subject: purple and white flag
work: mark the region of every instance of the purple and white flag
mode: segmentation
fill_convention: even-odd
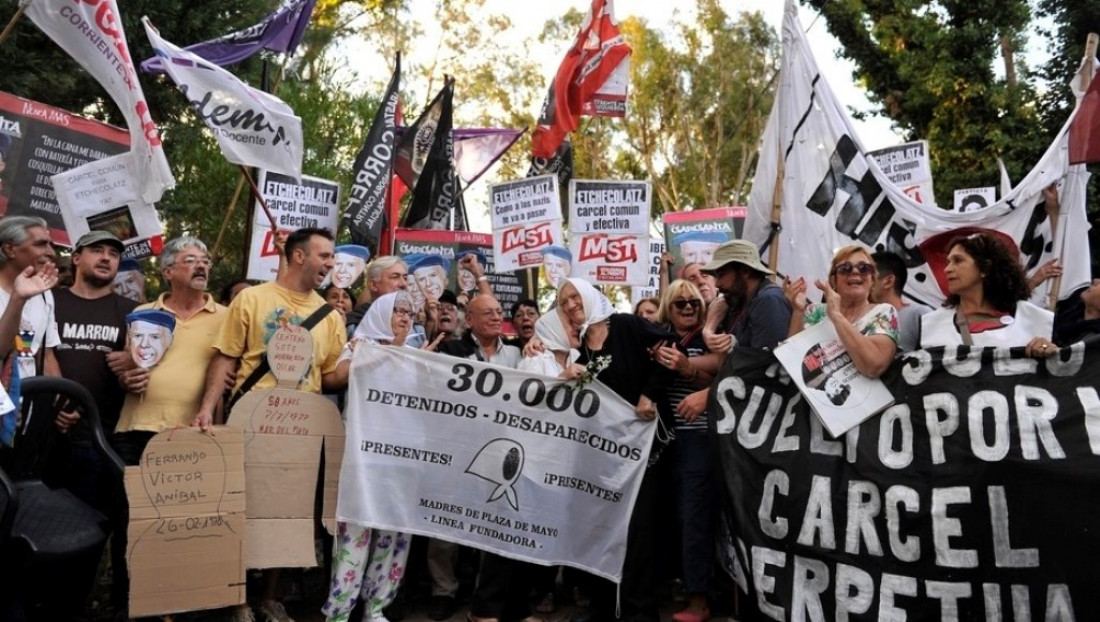
[[[142,200],[148,203],[158,202],[165,191],[176,185],[162,147],[162,143],[152,118],[131,57],[119,12],[115,0],[86,0],[80,3],[69,0],[36,0],[26,4],[25,14],[48,36],[78,62],[102,85],[122,111],[130,133],[133,170],[136,188]]]
[[[268,15],[259,23],[244,29],[207,41],[188,46],[183,49],[220,66],[227,66],[243,61],[262,49],[293,55],[309,22],[316,0],[289,0],[275,12]],[[141,70],[146,73],[163,73],[165,69],[160,58],[154,57],[141,62]]]
[[[300,180],[303,151],[303,140],[301,120],[288,105],[273,95],[250,87],[225,70],[162,39],[147,18],[142,18],[146,33],[157,56],[162,58],[165,70],[192,104],[195,112],[213,132],[226,159],[233,163],[285,174]]]

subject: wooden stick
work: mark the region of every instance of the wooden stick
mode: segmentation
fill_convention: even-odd
[[[220,228],[216,241],[210,254],[212,257],[219,258],[218,252],[226,234],[230,217],[234,210],[238,202],[246,181],[244,176],[240,176],[235,190],[231,200],[226,209],[226,213]]]
[[[0,43],[2,43],[10,34],[19,20],[25,12],[27,4],[25,3],[20,3],[20,5],[13,16],[0,34]]]
[[[771,240],[769,244],[769,258],[768,267],[774,272],[777,267],[780,239],[780,226],[782,210],[783,194],[783,183],[785,175],[785,163],[781,146],[777,144],[777,170],[772,204],[771,221],[773,227]]]
[[[269,221],[271,228],[274,233],[278,232],[279,228],[275,219],[262,194],[256,185],[255,182],[245,166],[239,165],[242,174],[248,183],[266,215]]]

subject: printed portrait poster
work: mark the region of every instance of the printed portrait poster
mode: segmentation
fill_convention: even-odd
[[[867,152],[867,155],[874,159],[887,178],[915,202],[935,206],[935,200],[929,154],[929,147],[927,141],[921,140]]]
[[[91,162],[129,151],[130,145],[129,133],[125,130],[76,115],[61,109],[0,92],[0,213],[7,215],[23,215],[44,218],[48,224],[52,241],[68,247],[71,237],[66,230],[50,177]]]
[[[572,254],[572,276],[583,278],[594,284],[644,286],[648,281],[649,224],[651,200],[651,186],[649,181],[583,180],[570,180],[568,196],[569,212],[570,250]]]
[[[631,302],[632,306],[636,306],[640,300],[650,297],[659,297],[660,293],[660,262],[665,249],[665,244],[663,240],[651,238],[649,242],[649,270],[648,274],[649,280],[646,286],[642,287],[635,286],[631,288]]]
[[[513,330],[508,315],[513,304],[520,300],[535,297],[534,284],[527,278],[528,270],[498,271],[493,250],[493,235],[483,233],[410,229],[397,229],[395,235],[395,254],[402,257],[409,266],[410,275],[409,290],[415,305],[424,298],[425,289],[434,294],[438,286],[434,281],[438,268],[431,266],[417,270],[417,265],[424,256],[435,255],[442,257],[447,265],[445,287],[453,292],[477,290],[477,282],[475,277],[459,265],[459,259],[469,252],[480,253],[487,263],[483,268],[496,297],[505,311],[504,331],[510,334]]]
[[[550,246],[565,247],[562,226],[562,215],[557,175],[544,175],[490,185],[489,193],[494,255],[497,259],[498,269],[504,272],[540,266],[543,261],[543,250]]]
[[[826,317],[821,322],[802,331],[775,348],[775,355],[798,387],[829,433],[835,438],[893,404],[893,396],[881,380],[866,377],[857,370],[850,356],[839,339],[831,321]]]
[[[289,233],[301,228],[310,227],[324,228],[336,234],[339,214],[340,196],[340,184],[334,181],[303,175],[300,183],[290,176],[261,170],[256,181],[280,230]],[[277,273],[279,259],[270,222],[258,200],[253,207],[253,225],[247,279],[268,281],[273,280]]]
[[[740,238],[747,212],[746,207],[719,207],[690,211],[665,213],[662,217],[665,233],[665,240],[668,250],[675,259],[670,272],[670,281],[678,278],[685,265],[692,263],[706,263],[711,261],[715,248],[727,241]]]

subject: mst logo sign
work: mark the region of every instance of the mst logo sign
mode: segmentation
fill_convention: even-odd
[[[550,222],[542,222],[529,227],[517,227],[503,231],[501,252],[508,252],[516,250],[528,250],[554,244]]]
[[[629,263],[636,262],[639,256],[637,238],[629,235],[621,236],[602,234],[588,235],[581,238],[579,261],[600,261],[608,263]]]

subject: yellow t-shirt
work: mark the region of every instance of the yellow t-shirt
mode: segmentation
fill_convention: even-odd
[[[224,355],[240,359],[234,391],[238,389],[259,364],[266,351],[267,343],[277,328],[287,325],[299,325],[321,306],[327,304],[316,292],[300,293],[281,286],[273,281],[243,290],[229,306],[227,318],[213,346]],[[340,313],[332,312],[310,330],[313,341],[313,363],[298,389],[306,392],[321,393],[321,375],[335,370],[337,361],[346,340],[346,329]],[[255,384],[254,389],[270,388],[277,385],[274,376],[269,372]]]
[[[207,367],[216,352],[212,346],[228,314],[226,307],[218,304],[207,293],[204,308],[185,320],[177,317],[171,345],[158,365],[151,370],[145,395],[127,393],[115,432],[141,431],[158,432],[174,427],[190,425],[201,404]],[[139,306],[137,310],[154,309],[172,313],[163,303],[169,294],[164,293],[153,302]]]

